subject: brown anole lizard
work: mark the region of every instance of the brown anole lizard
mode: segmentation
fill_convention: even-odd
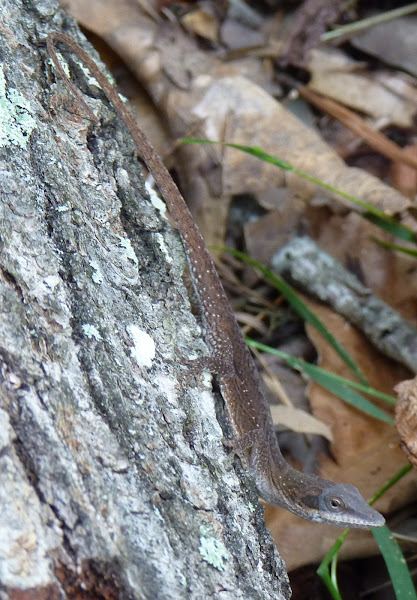
[[[206,369],[217,376],[235,438],[234,443],[235,450],[244,458],[255,481],[260,495],[268,503],[283,507],[305,519],[346,527],[368,528],[382,526],[385,522],[383,516],[368,505],[353,485],[335,483],[310,474],[304,474],[291,467],[282,456],[274,429],[268,404],[262,393],[259,375],[235,318],[211,258],[196,224],[181,194],[161,160],[106,77],[91,57],[68,35],[57,32],[47,36],[48,52],[58,72],[94,122],[99,120],[83,99],[81,93],[67,76],[57,57],[55,45],[60,42],[67,44],[89,69],[130,132],[140,156],[152,175],[165,201],[178,229],[185,247],[195,289],[201,305],[205,339],[211,355],[186,362],[196,373]]]

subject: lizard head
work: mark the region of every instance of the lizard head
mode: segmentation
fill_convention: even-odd
[[[349,484],[336,483],[316,476],[312,474],[303,473],[295,469],[284,460],[276,442],[276,437],[271,437],[265,449],[265,445],[260,448],[253,446],[250,458],[250,468],[254,476],[260,496],[270,504],[283,507],[300,517],[311,521],[345,527],[368,529],[384,525],[385,521],[384,517],[370,506],[363,498],[356,487]]]
[[[340,484],[325,480],[314,478],[310,490],[304,485],[304,493],[298,495],[297,502],[305,508],[306,514],[306,518],[313,521],[345,527],[360,528],[371,528],[383,526],[385,522],[384,517],[370,506],[362,497],[357,488],[349,484]]]
[[[348,484],[335,483],[312,474],[303,473],[295,469],[284,460],[278,446],[275,436],[271,436],[267,444],[260,448],[253,446],[250,458],[250,468],[254,476],[260,496],[270,504],[283,507],[300,517],[311,521],[345,527],[368,529],[383,526],[385,522],[384,517],[370,506],[363,498],[355,486]]]

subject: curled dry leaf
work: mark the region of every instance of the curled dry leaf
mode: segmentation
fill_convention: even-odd
[[[274,405],[270,407],[274,424],[277,425],[283,425],[289,429],[296,432],[308,434],[323,435],[328,441],[333,442],[333,436],[330,427],[310,414],[294,407],[281,405]]]
[[[401,382],[394,388],[398,395],[398,399],[395,412],[395,421],[397,430],[401,440],[401,447],[414,467],[417,468],[417,376],[414,379]]]
[[[411,127],[416,113],[417,91],[409,77],[399,73],[379,72],[375,74],[371,74],[363,69],[359,69],[363,64],[353,60],[340,50],[327,48],[317,48],[312,53],[308,66],[312,76],[308,87],[314,91],[338,101],[345,105],[371,116],[375,120],[384,119],[386,124],[393,124],[403,127]]]

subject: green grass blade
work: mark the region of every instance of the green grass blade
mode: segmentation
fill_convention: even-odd
[[[387,491],[401,479],[410,471],[412,470],[412,465],[409,463],[407,463],[384,484],[372,497],[368,502],[372,505]]]
[[[335,565],[337,565],[337,556],[350,530],[346,528],[337,539],[328,553],[324,558],[316,571],[325,584],[334,600],[342,600],[342,598],[338,587],[337,578],[335,570]]]
[[[383,219],[369,212],[360,213],[363,217],[380,228],[381,230],[385,231],[394,236],[405,241],[416,243],[416,237],[414,233],[410,230],[401,224],[393,218],[387,216]]]
[[[284,161],[265,152],[259,147],[253,147],[244,145],[191,138],[183,138],[179,142],[187,143],[210,144],[221,144],[228,147],[234,148],[249,154],[285,170],[296,174],[300,177],[351,201],[365,210],[362,216],[386,231],[401,239],[416,243],[416,237],[413,231],[400,223],[395,219],[387,215],[381,210],[359,199],[333,187],[320,180],[301,171]]]
[[[383,411],[367,399],[354,391],[349,387],[350,381],[325,371],[314,365],[290,355],[250,339],[247,339],[248,345],[258,349],[278,356],[287,362],[293,368],[306,374],[320,385],[325,388],[356,408],[369,415],[392,425],[394,420]],[[373,389],[368,386],[361,386],[368,394]],[[392,397],[386,395],[390,402],[395,401]]]
[[[417,11],[417,3],[413,3],[399,8],[373,15],[369,17],[340,26],[330,31],[323,33],[320,37],[321,42],[332,40],[342,36],[355,33],[362,30],[388,21],[403,16],[410,14]]]
[[[305,363],[304,371],[310,378],[323,387],[349,404],[369,415],[392,425],[394,424],[393,419],[371,402],[364,397],[345,385],[335,381],[330,378],[322,371],[321,372],[314,368],[316,366]]]
[[[291,286],[281,277],[257,261],[253,259],[243,252],[227,248],[221,249],[229,253],[260,271],[285,297],[292,307],[301,317],[305,321],[311,324],[335,350],[355,376],[364,384],[367,384],[367,380],[357,364],[348,352],[328,330],[324,324],[306,305],[298,296]]]
[[[322,374],[326,376],[329,381],[330,386],[330,381],[334,381],[367,394],[384,401],[391,405],[396,405],[396,399],[392,396],[379,391],[373,388],[368,385],[362,385],[348,379],[335,374],[324,370],[317,366],[309,363],[305,363],[308,365],[311,372],[312,373]]]
[[[417,596],[408,567],[401,550],[397,542],[386,525],[372,530],[373,535],[378,545],[387,567],[391,580],[395,595],[398,600],[416,600]]]
[[[382,246],[393,250],[398,251],[411,256],[415,258],[417,258],[417,251],[395,244],[386,241],[373,237],[373,240],[377,243]]]
[[[272,353],[288,361],[294,359],[294,364],[290,365],[296,368],[301,368],[304,364],[308,364],[318,371],[326,374],[329,378],[367,394],[384,401],[392,405],[396,405],[396,398],[373,388],[368,385],[363,385],[341,376],[324,370],[310,363],[306,363],[302,360],[275,349],[267,345],[255,341],[250,338],[246,338],[249,346],[255,347],[263,351]]]

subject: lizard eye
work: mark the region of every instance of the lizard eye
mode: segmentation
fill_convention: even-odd
[[[341,498],[336,496],[328,497],[328,501],[329,507],[332,511],[337,512],[343,509],[345,505]]]

